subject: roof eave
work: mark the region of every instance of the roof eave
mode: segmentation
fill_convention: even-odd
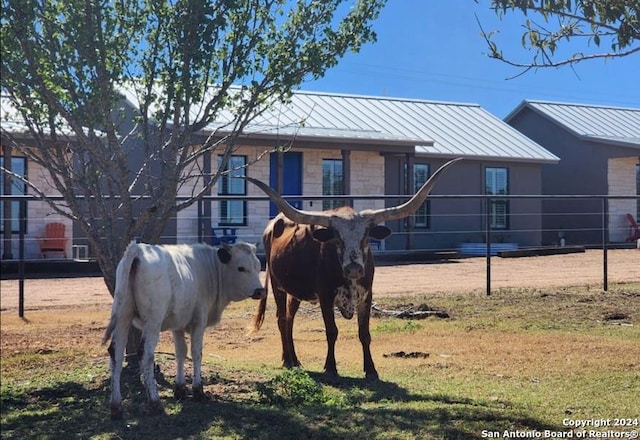
[[[580,135],[579,138],[585,141],[589,142],[629,148],[640,149],[640,140],[630,139],[615,139],[609,138],[590,135]]]
[[[285,134],[279,133],[276,131],[269,132],[266,131],[262,132],[256,132],[242,133],[239,137],[244,140],[276,142],[283,143],[294,142],[302,144],[340,144],[346,149],[358,149],[353,146],[363,146],[386,147],[381,149],[400,149],[413,151],[416,145],[433,146],[435,141],[431,140],[406,138],[406,139],[387,137],[336,135]],[[230,133],[226,130],[208,130],[204,129],[202,134],[224,136]]]
[[[447,154],[439,152],[435,152],[431,153],[422,151],[416,151],[416,157],[423,157],[449,159],[460,157],[471,160],[480,161],[510,162],[515,163],[547,164],[558,164],[561,159],[554,155],[555,158],[516,157],[481,155],[461,154]]]
[[[559,127],[575,136],[579,137],[582,135],[547,113],[539,109],[533,105],[536,102],[527,100],[523,100],[518,106],[503,119],[504,122],[508,123],[514,118],[523,110],[526,108],[530,110],[536,114],[549,121],[553,124]]]
[[[18,141],[35,141],[36,139],[40,139],[53,142],[54,140],[53,136],[49,133],[42,133],[37,137],[32,134],[27,128],[14,130],[2,128],[2,137],[6,137],[8,136]],[[78,137],[75,133],[65,132],[58,132],[56,141],[60,141],[63,137],[64,140],[71,142],[77,142]]]

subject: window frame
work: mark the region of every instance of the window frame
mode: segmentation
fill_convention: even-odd
[[[322,196],[340,195],[344,195],[345,182],[344,181],[344,162],[342,159],[330,158],[322,159]],[[322,209],[327,210],[334,209],[345,205],[343,200],[322,199]],[[331,165],[331,169],[327,170],[327,165]],[[339,165],[339,171],[335,170],[337,165]],[[327,176],[330,180],[328,183],[326,180]]]
[[[484,178],[485,195],[495,196],[504,195],[509,195],[509,181],[510,175],[508,167],[485,167]],[[489,210],[488,214],[490,223],[491,230],[510,230],[510,204],[508,199],[491,198],[488,208]],[[501,185],[498,179],[498,172],[503,175],[502,180],[505,184]],[[503,221],[498,221],[499,217]],[[494,174],[490,177],[490,173]]]
[[[27,176],[27,158],[23,156],[11,156],[11,171],[24,177],[23,178]],[[14,200],[10,202],[12,206],[11,233],[14,234],[19,234],[20,230],[20,219],[19,215],[20,211],[20,200]],[[11,195],[27,195],[27,185],[23,182],[14,178],[11,184]],[[4,201],[0,203],[0,233],[4,233]],[[0,194],[4,195],[4,172],[0,181]],[[21,164],[21,174],[17,170],[16,162]],[[4,165],[4,156],[0,155],[0,165]],[[26,219],[28,215],[28,211],[24,213]],[[27,221],[24,225],[28,225]]]
[[[431,216],[430,201],[428,198],[416,211],[413,215],[413,224],[414,228],[427,229],[431,228]],[[431,166],[427,163],[413,163],[413,180],[414,184],[413,195],[424,185],[431,175]],[[418,179],[418,169],[422,168],[426,168],[426,173],[424,173],[424,179]],[[419,223],[418,219],[419,217],[423,217],[424,221]]]
[[[229,173],[221,174],[217,185],[218,189],[218,196],[232,195],[237,196],[247,196],[247,184],[246,180],[237,177],[244,176],[247,163],[247,155],[230,155],[225,171],[229,171]],[[246,200],[218,200],[218,226],[247,226],[248,222],[247,215],[247,204]],[[218,169],[221,165],[223,155],[218,155]],[[240,211],[239,215],[232,214],[234,210]],[[233,187],[239,185],[239,190]]]

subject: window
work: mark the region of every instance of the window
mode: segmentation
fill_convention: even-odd
[[[12,233],[19,233],[19,227],[20,201],[11,201],[11,225]],[[26,158],[22,157],[11,157],[11,168],[12,172],[24,177],[26,174]],[[26,195],[26,185],[21,181],[14,178],[12,181],[10,195]],[[4,209],[4,202],[0,202],[0,231],[4,232],[4,222],[5,218]],[[0,173],[0,194],[5,194],[4,189],[4,173]],[[4,157],[0,157],[0,165],[4,166]]]
[[[414,164],[413,169],[414,177],[413,175],[414,184],[413,195],[417,192],[428,179],[429,175],[429,164]],[[428,228],[429,226],[429,202],[425,201],[414,214],[414,221],[415,227]]]
[[[323,169],[322,186],[322,195],[344,195],[344,186],[343,163],[341,159],[324,159],[322,165]],[[339,200],[323,200],[323,210],[332,209],[344,205],[344,202]]]
[[[236,176],[243,176],[247,160],[246,156],[230,156],[226,170],[230,170],[230,172],[221,176],[218,185],[218,195],[247,195],[246,181]],[[226,226],[241,226],[246,225],[247,218],[246,213],[246,201],[240,200],[221,200],[219,203],[219,225]],[[222,156],[218,156],[218,167],[222,162]]]
[[[485,194],[490,195],[505,195],[509,194],[508,185],[508,168],[495,168],[487,167],[485,171]],[[490,225],[492,229],[508,229],[508,224],[509,204],[508,200],[491,199],[489,209]]]

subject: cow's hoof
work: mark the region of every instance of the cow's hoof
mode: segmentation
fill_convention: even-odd
[[[187,398],[188,392],[187,394],[187,389],[185,385],[175,385],[174,388],[174,398],[179,401],[185,400]]]
[[[284,361],[282,365],[282,367],[287,369],[300,368],[302,367],[302,365],[299,361],[295,360],[291,361]]]
[[[164,408],[159,400],[155,401],[150,401],[149,404],[149,413],[152,415],[161,415],[165,414],[165,412]]]
[[[206,401],[210,400],[211,398],[209,394],[204,392],[203,387],[202,385],[198,386],[193,386],[193,398],[194,400],[199,402]]]
[[[122,420],[123,416],[123,412],[120,405],[116,405],[112,404],[110,408],[111,415],[110,417],[112,421],[115,421]]]

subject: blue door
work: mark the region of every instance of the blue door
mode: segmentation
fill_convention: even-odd
[[[290,151],[283,154],[283,190],[282,195],[302,195],[302,152],[294,152]],[[277,153],[271,153],[270,158],[270,186],[277,189]],[[291,205],[302,210],[302,200],[296,200],[294,201],[289,201]],[[277,214],[277,210],[274,204],[270,202],[270,216],[273,217]]]

